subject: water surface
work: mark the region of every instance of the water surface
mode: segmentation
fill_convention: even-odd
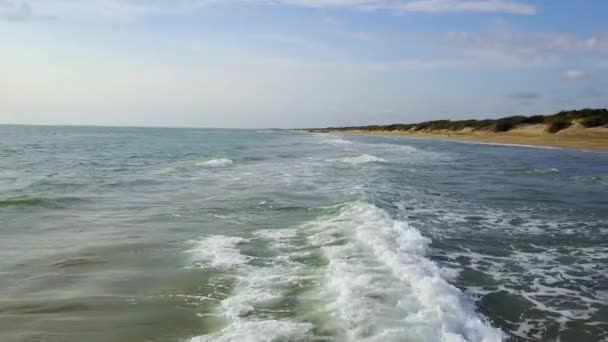
[[[599,341],[608,339],[608,153],[471,144],[418,139],[328,135],[280,131],[0,126],[0,341],[495,341],[503,339],[534,341]]]

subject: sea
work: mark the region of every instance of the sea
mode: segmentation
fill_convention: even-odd
[[[497,145],[396,137],[327,134],[280,130],[241,130],[18,126],[0,126],[0,341],[70,342],[235,341],[608,341],[608,152]]]

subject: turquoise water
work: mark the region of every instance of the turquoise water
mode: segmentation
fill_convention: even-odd
[[[0,341],[501,341],[607,341],[608,333],[608,157],[606,153],[473,144],[415,139],[333,135],[280,131],[0,126]]]

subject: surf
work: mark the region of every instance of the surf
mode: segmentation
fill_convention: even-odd
[[[200,167],[211,168],[221,168],[228,167],[234,165],[234,161],[230,159],[224,158],[220,158],[218,159],[213,159],[204,161],[196,162],[195,165]]]
[[[237,284],[216,308],[215,315],[225,318],[225,323],[219,330],[193,338],[190,342],[213,341],[227,341],[241,338],[250,341],[308,340],[324,336],[346,341],[392,341],[413,340],[458,342],[471,341],[493,342],[502,340],[504,333],[490,325],[464,293],[449,282],[449,274],[427,257],[430,240],[406,222],[394,219],[382,209],[366,201],[357,201],[326,208],[321,216],[292,228],[255,230],[250,236],[237,237],[218,235],[208,236],[197,242],[192,251],[198,267],[219,269],[237,279]],[[285,302],[299,303],[283,313],[280,303]],[[254,248],[266,250],[264,256],[248,254]]]

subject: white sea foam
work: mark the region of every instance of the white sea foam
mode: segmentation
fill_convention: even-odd
[[[385,162],[385,160],[381,158],[372,155],[366,154],[361,155],[352,157],[346,157],[338,159],[331,159],[328,161],[335,161],[352,164],[372,163],[375,162]]]
[[[219,219],[228,220],[234,219],[235,217],[234,215],[230,215],[214,214],[210,214],[211,217]]]
[[[387,143],[372,143],[368,145],[376,149],[386,150],[390,150],[398,152],[417,152],[420,151],[416,148],[412,146],[408,145],[397,144]],[[424,152],[427,153],[429,152]]]
[[[189,342],[268,342],[291,341],[310,341],[310,331],[314,327],[309,323],[303,323],[287,321],[273,320],[264,320],[262,321],[245,321],[232,324],[218,332],[213,334],[192,338]]]
[[[511,147],[526,148],[540,149],[561,150],[571,150],[588,151],[581,149],[575,149],[562,147],[548,146],[535,145],[517,144],[502,143],[488,142],[473,141],[465,140],[450,140],[451,142],[463,144],[482,145]],[[420,138],[423,139],[430,139],[428,138]]]
[[[564,235],[590,235],[595,234],[608,224],[607,220],[556,219],[550,217],[555,214],[549,211],[545,212],[536,207],[527,207],[509,210],[486,206],[465,201],[458,199],[452,200],[446,197],[439,202],[434,198],[424,198],[424,194],[416,193],[396,204],[402,213],[407,213],[415,223],[425,225],[425,231],[429,231],[435,236],[449,237],[459,235],[470,230],[472,224],[478,232],[497,232],[510,236],[559,234]]]
[[[237,284],[228,297],[221,301],[215,315],[224,317],[227,321],[227,325],[217,332],[192,338],[189,342],[220,341],[249,341],[253,342],[294,341],[306,341],[310,340],[313,324],[287,319],[276,319],[256,316],[256,310],[261,310],[268,314],[282,309],[273,306],[285,297],[285,291],[290,288],[297,287],[301,279],[300,274],[304,265],[291,261],[289,255],[280,255],[274,258],[257,258],[258,264],[249,263],[254,257],[243,258],[236,248],[239,243],[251,241],[243,239],[215,236],[211,239],[206,239],[205,247],[214,242],[219,248],[205,249],[202,260],[214,260],[209,264],[217,263],[231,265],[240,265],[233,275],[238,279]],[[268,229],[255,232],[252,239],[262,239],[270,242],[273,248],[283,250],[291,246],[289,240],[296,236],[296,229]],[[212,257],[213,254],[219,254],[219,257]]]
[[[219,158],[221,159],[213,159],[205,161],[203,161],[195,163],[196,166],[211,168],[221,168],[231,166],[234,164],[234,161],[229,159],[223,158]]]
[[[235,287],[228,296],[220,302],[214,315],[224,317],[227,323],[223,329],[207,335],[194,338],[190,342],[217,341],[297,341],[312,340],[317,329],[337,340],[378,342],[407,340],[460,342],[465,341],[499,341],[502,337],[500,330],[491,327],[483,318],[476,314],[475,309],[462,292],[448,283],[442,270],[426,256],[429,240],[403,222],[395,220],[382,210],[366,202],[355,202],[341,208],[339,213],[313,221],[296,228],[257,230],[248,239],[213,235],[198,241],[193,253],[197,262],[204,267],[219,267],[229,271],[237,279]],[[318,287],[297,300],[303,302],[309,301],[316,324],[285,317],[281,310],[297,310],[279,305],[294,288],[299,288],[303,284]],[[304,253],[319,253],[327,258],[328,266],[314,269],[295,260]],[[240,250],[251,244],[259,247],[260,242],[266,244],[269,255],[262,257],[251,257],[241,254]],[[308,234],[308,244],[297,238]]]
[[[607,282],[608,269],[605,261],[608,257],[608,248],[601,246],[582,247],[578,244],[581,238],[605,239],[607,220],[581,217],[535,207],[509,210],[475,205],[461,200],[453,201],[443,198],[440,203],[436,199],[424,200],[424,196],[408,196],[412,198],[398,205],[401,211],[422,227],[427,234],[450,241],[458,241],[473,234],[479,239],[491,239],[501,235],[501,243],[493,243],[493,249],[500,253],[488,253],[487,246],[463,245],[457,250],[434,250],[435,255],[441,256],[441,264],[454,270],[473,271],[492,281],[484,281],[485,286],[465,285],[467,293],[479,298],[495,292],[505,293],[534,308],[534,312],[546,312],[542,317],[530,310],[522,313],[521,321],[510,322],[510,333],[524,337],[534,337],[535,332],[525,335],[527,331],[544,332],[549,325],[558,324],[560,331],[568,329],[564,322],[583,322],[588,325],[597,323],[597,309],[608,302],[594,290],[594,284]],[[529,244],[521,243],[530,240]]]
[[[421,324],[414,327],[404,320],[409,310],[414,310],[419,305],[408,287],[391,276],[390,272],[367,251],[349,238],[340,234],[340,229],[329,222],[319,224],[320,231],[311,237],[312,242],[320,246],[329,262],[325,282],[319,292],[322,299],[329,304],[319,310],[323,312],[327,310],[332,319],[325,321],[324,329],[333,331],[337,339],[352,341],[400,341],[407,337],[421,335],[426,337],[432,335],[431,327]]]
[[[254,235],[262,238],[271,240],[277,242],[283,242],[286,240],[296,237],[298,233],[296,229],[265,229],[263,230],[259,230],[254,233]]]
[[[322,246],[329,260],[327,287],[329,292],[334,294],[334,300],[328,307],[349,340],[369,339],[377,341],[412,339],[430,341],[500,341],[503,336],[501,331],[492,327],[476,313],[474,307],[460,290],[448,283],[439,267],[426,256],[429,240],[404,222],[393,220],[387,213],[369,203],[357,202],[346,206],[339,215],[316,223],[316,234],[311,236],[311,242]]]
[[[531,173],[536,174],[552,174],[557,173],[560,171],[556,168],[538,168],[531,170],[530,174]]]
[[[224,269],[228,269],[241,266],[247,263],[249,258],[246,256],[241,254],[237,246],[241,242],[245,241],[244,238],[219,235],[212,235],[206,237],[203,239],[196,242],[194,247],[189,251],[192,255],[197,265],[204,267],[210,266]]]
[[[321,143],[325,144],[336,145],[341,145],[352,144],[352,142],[350,141],[339,138],[333,138],[331,139],[327,139],[321,140]]]
[[[590,284],[605,281],[606,268],[603,263],[608,257],[608,247],[577,247],[575,253],[568,253],[568,246],[563,246],[559,248],[548,248],[535,245],[531,245],[536,251],[527,252],[512,250],[510,256],[489,256],[468,250],[461,252],[450,252],[450,257],[454,259],[463,257],[469,261],[467,267],[486,274],[501,285],[501,290],[524,298],[538,310],[551,313],[552,318],[564,322],[575,320],[589,320],[597,310],[597,305],[606,305],[606,299],[591,289]],[[565,298],[577,303],[575,307],[566,308],[562,305]],[[490,293],[483,289],[472,288],[469,292],[483,295]],[[525,273],[513,271],[508,271],[509,265],[524,269]],[[571,258],[575,260],[570,265],[561,261],[565,258]],[[537,324],[545,320],[537,319]]]

